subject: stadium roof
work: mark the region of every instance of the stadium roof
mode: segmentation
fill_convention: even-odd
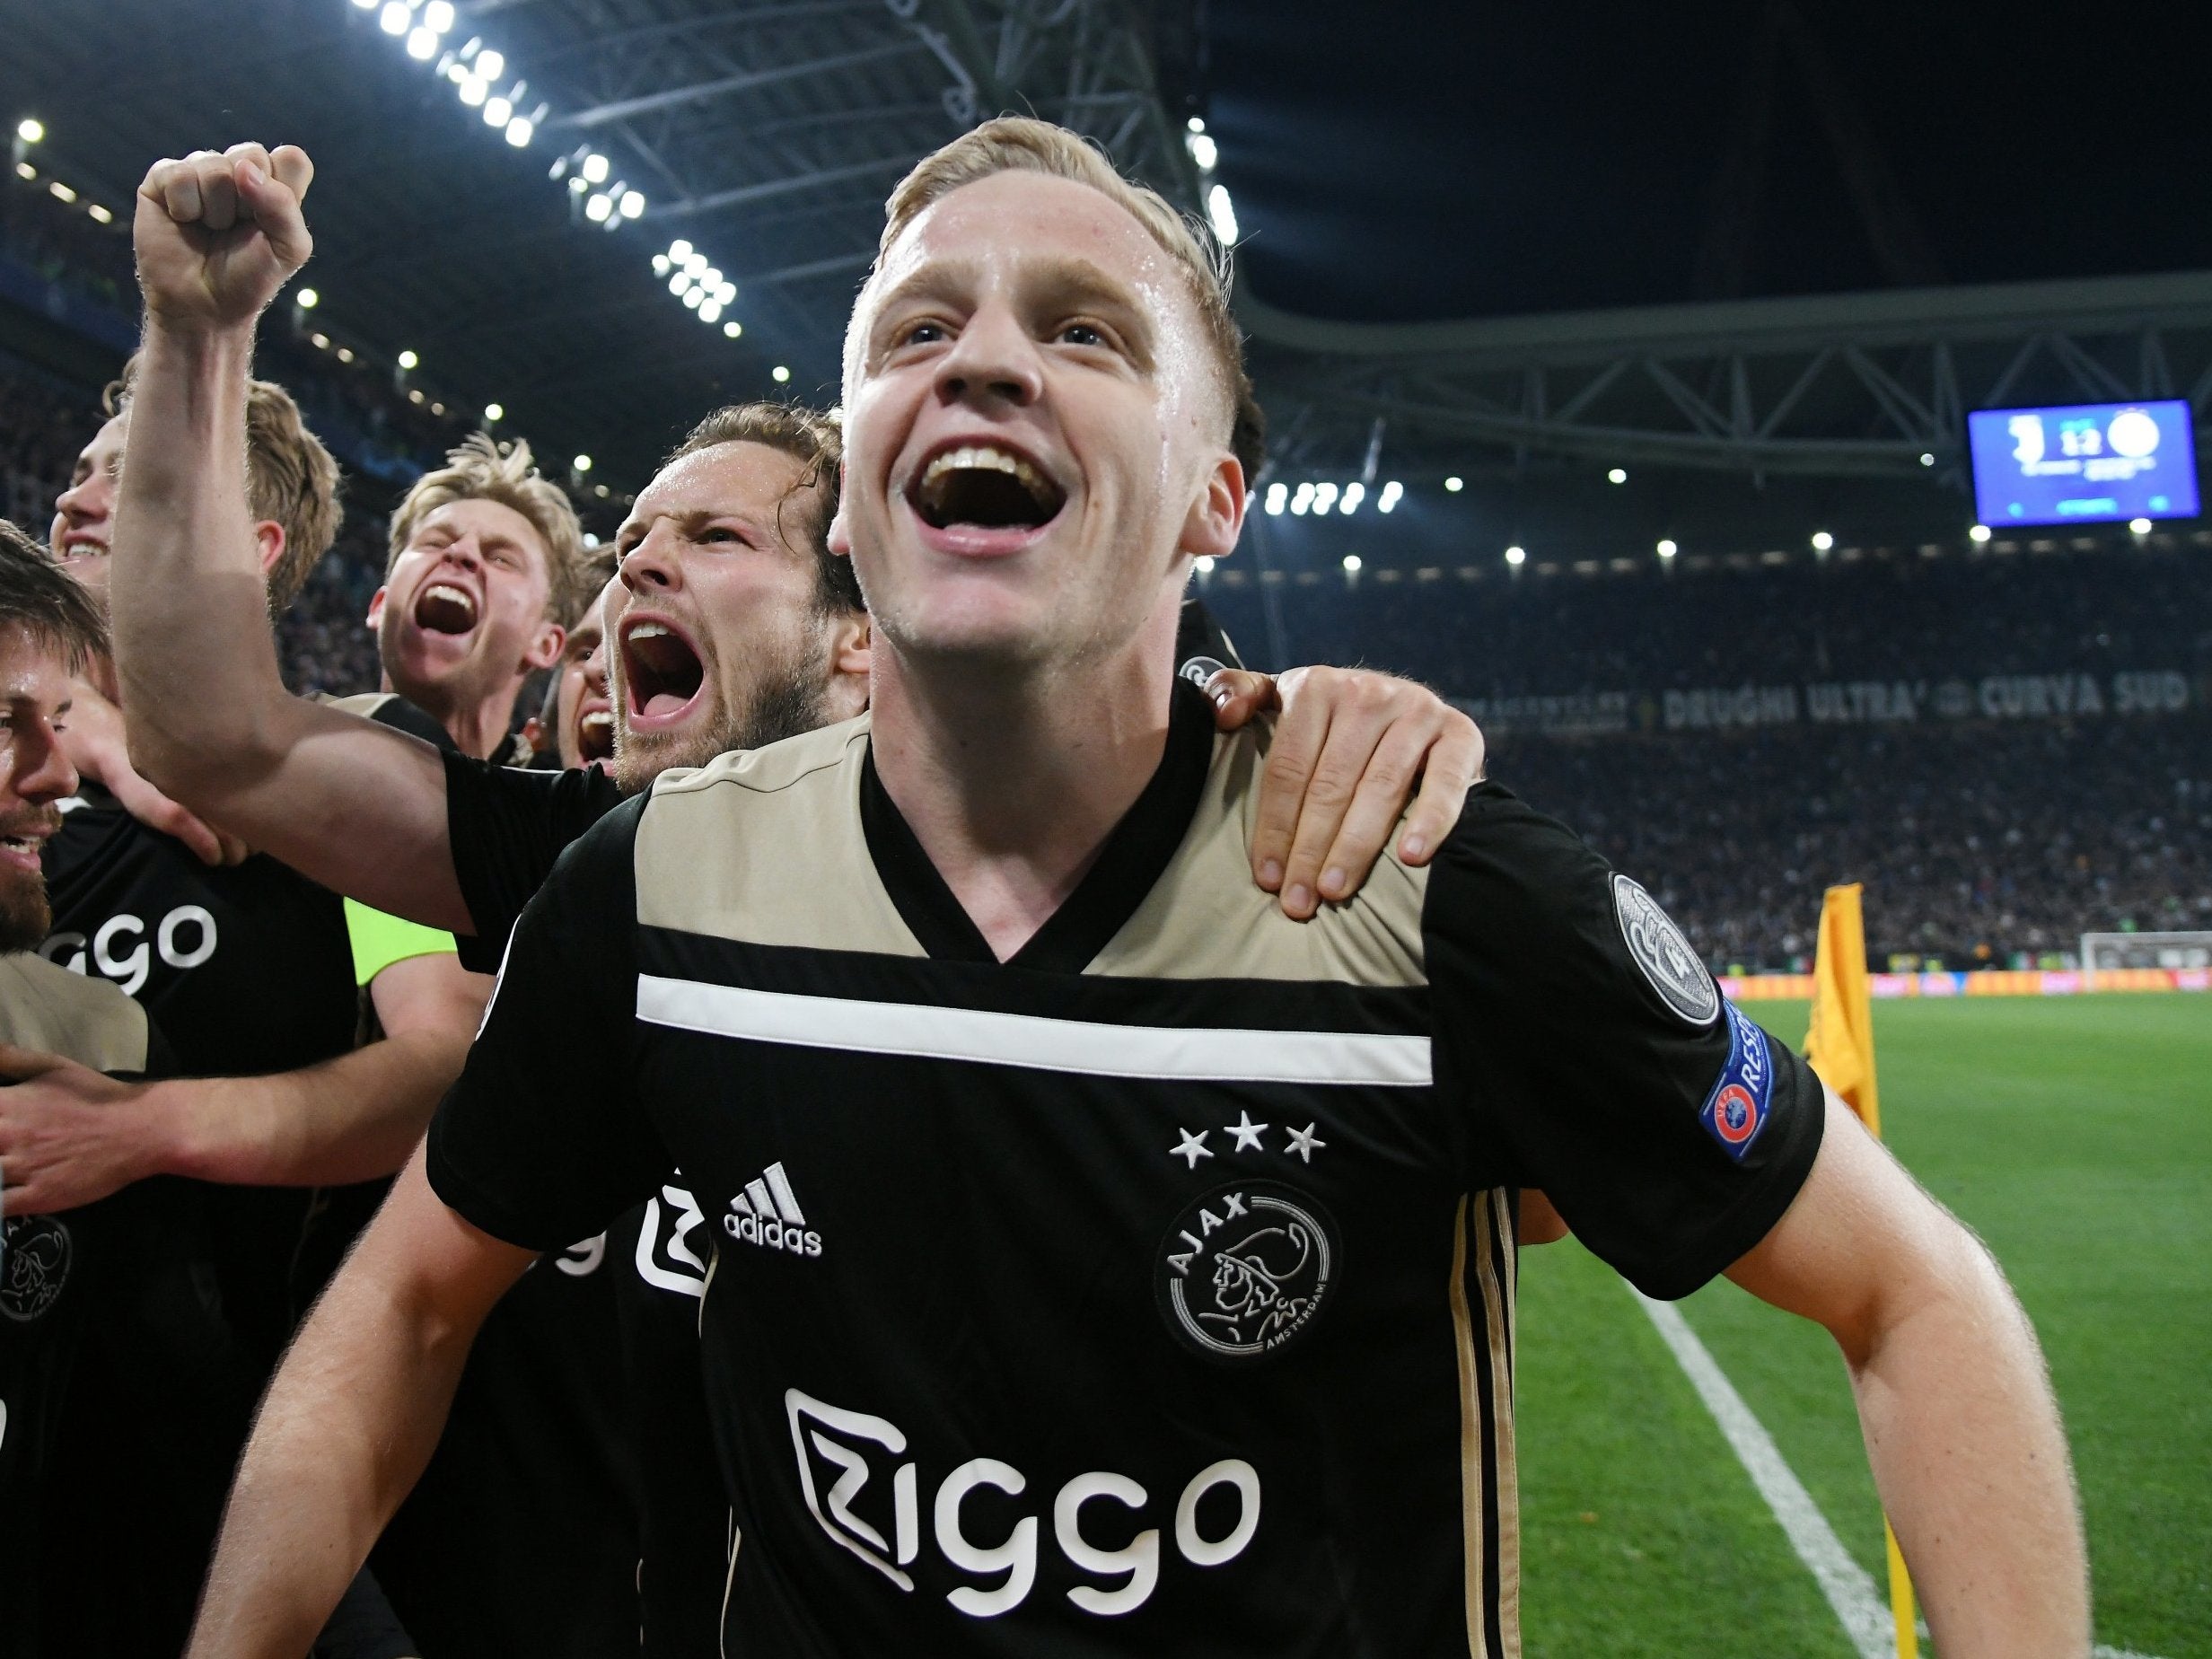
[[[316,155],[317,324],[372,356],[416,350],[421,383],[467,408],[496,402],[549,452],[598,448],[604,476],[632,485],[689,420],[718,400],[781,393],[832,400],[840,323],[873,249],[883,193],[914,157],[995,109],[1023,108],[1082,127],[1193,208],[1217,182],[1233,197],[1252,316],[1390,324],[1890,287],[2212,268],[2212,225],[2163,187],[2212,172],[2212,129],[2191,118],[2188,53],[2157,51],[2111,6],[2094,31],[2039,27],[2039,8],[1725,0],[1689,18],[1663,7],[1347,6],[1320,0],[419,0],[389,33],[383,0],[119,0],[64,7],[1,0],[11,46],[0,66],[4,113],[39,115],[53,162],[119,202],[153,156],[251,136],[303,143]],[[738,288],[715,322],[703,325],[649,262],[682,237]],[[1313,355],[1280,328],[1261,359],[1263,396],[1314,397]],[[2125,111],[2079,133],[2064,87],[2129,87]],[[1308,423],[1356,461],[1364,424],[1345,418]],[[1218,171],[1202,173],[1183,129],[1191,113],[1206,120]],[[506,95],[531,131],[519,146],[483,116]],[[460,94],[487,50],[505,59],[470,104]],[[419,60],[408,48],[425,20],[445,22]],[[604,194],[610,230],[586,216]]]

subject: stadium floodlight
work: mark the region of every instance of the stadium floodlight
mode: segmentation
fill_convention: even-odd
[[[456,20],[455,10],[450,0],[427,0],[421,12],[421,24],[434,34],[442,36],[452,30]]]
[[[1679,551],[1678,545],[1672,538],[1666,538],[1659,540],[1656,545],[1657,556],[1663,560],[1673,558]]]
[[[418,366],[419,357],[412,348],[403,350],[398,354],[397,362],[399,368],[410,371]]]
[[[1199,556],[1195,562],[1196,569],[1200,575],[1209,575],[1215,567],[1215,559],[1209,556]]]
[[[704,303],[707,296],[705,288],[693,286],[686,289],[680,297],[686,308],[696,310]]]
[[[438,48],[438,36],[426,28],[418,26],[409,32],[406,40],[406,49],[409,57],[420,61],[427,61],[434,56]]]
[[[733,302],[739,294],[736,283],[725,279],[715,290],[715,296],[726,304]]]
[[[1931,452],[1923,452],[1918,458],[1919,464],[1925,468],[1932,468],[1935,463],[1935,455]]]
[[[629,189],[622,192],[619,203],[619,208],[622,218],[634,220],[641,216],[646,206],[646,199],[639,190]]]
[[[613,204],[604,194],[593,193],[586,201],[584,209],[587,218],[595,224],[607,220],[613,210]]]
[[[1626,484],[1628,474],[1624,469],[1615,467],[1609,470],[1607,475],[1608,482],[1617,486]]]
[[[573,195],[582,196],[590,190],[590,185],[579,175],[568,179],[568,189]]]
[[[497,402],[490,402],[486,405],[483,412],[485,420],[488,423],[496,423],[504,417],[505,412],[503,406]]]
[[[42,141],[46,131],[42,123],[35,118],[26,117],[17,123],[16,136],[26,144],[34,145]]]
[[[732,320],[723,323],[723,331],[725,337],[733,339],[742,337],[742,328],[741,322]]]
[[[77,192],[71,187],[56,179],[48,181],[48,189],[51,195],[66,204],[74,203],[77,198]]]
[[[694,250],[685,256],[682,261],[686,269],[697,276],[707,271],[709,268],[709,261],[704,253]]]
[[[1403,484],[1396,479],[1384,482],[1377,500],[1377,511],[1385,514],[1391,513],[1404,496]]]
[[[352,0],[357,9],[367,11],[374,11],[377,7],[380,0]]]
[[[420,406],[425,400],[425,394],[419,387],[409,390],[408,396],[410,401]]]
[[[1826,552],[1832,549],[1834,542],[1833,535],[1825,531],[1820,531],[1813,533],[1810,540],[1811,545],[1816,551]]]
[[[665,253],[657,253],[653,256],[652,266],[656,276],[667,276],[672,263]]]
[[[18,162],[14,169],[18,176],[27,180],[35,179],[37,175],[35,168],[26,162]]]
[[[1356,479],[1345,486],[1340,501],[1339,511],[1344,515],[1351,515],[1365,498],[1365,491],[1364,483]]]
[[[483,118],[487,125],[502,128],[513,118],[514,110],[512,101],[505,96],[492,96],[487,99],[483,108]]]
[[[698,279],[702,285],[711,290],[719,287],[723,280],[723,275],[718,268],[708,267],[699,274]]]
[[[1294,516],[1303,516],[1311,509],[1316,488],[1311,480],[1300,482],[1291,499],[1288,509]]]
[[[587,454],[579,454],[574,458],[572,464],[574,470],[579,474],[589,473],[592,465],[592,459]]]
[[[2129,528],[2134,535],[2140,537],[2148,535],[2153,528],[2153,522],[2147,518],[2137,517],[2129,522]]]
[[[691,286],[691,278],[687,272],[678,270],[669,279],[669,290],[672,294],[680,295]]]
[[[1207,130],[1206,122],[1200,117],[1193,116],[1187,122],[1188,130],[1193,134],[1203,134]]]
[[[1219,241],[1225,246],[1234,245],[1239,236],[1239,226],[1229,193],[1224,185],[1215,184],[1208,190],[1206,198],[1208,222]]]
[[[1363,562],[1357,554],[1346,554],[1341,560],[1341,567],[1347,575],[1356,575],[1361,570]]]
[[[103,224],[111,223],[114,215],[111,211],[100,203],[92,203],[87,206],[87,213],[95,222]]]
[[[1203,134],[1192,134],[1186,138],[1187,146],[1196,164],[1203,172],[1211,173],[1215,169],[1218,159],[1216,141]]]
[[[1448,493],[1459,493],[1464,489],[1464,479],[1455,474],[1444,479],[1444,487]]]
[[[505,136],[507,143],[514,147],[526,147],[534,135],[535,124],[529,117],[517,116],[507,122],[505,130]]]
[[[701,321],[711,324],[719,320],[724,308],[724,303],[717,297],[710,295],[701,302],[698,309]]]
[[[791,377],[791,371],[787,366],[779,364],[774,367],[771,372],[771,378],[779,384],[788,382]]]
[[[1316,486],[1312,504],[1313,510],[1317,514],[1325,514],[1333,508],[1339,497],[1339,487],[1333,481],[1323,481]]]
[[[312,310],[319,303],[320,298],[318,291],[312,287],[303,287],[297,291],[294,303],[303,310]]]
[[[501,78],[506,66],[503,55],[496,50],[486,49],[479,52],[474,59],[474,73],[488,85]]]
[[[1976,523],[1970,528],[1968,534],[1971,540],[1977,544],[1987,544],[1990,540],[1993,533],[1987,524]]]
[[[318,330],[310,335],[311,342],[319,349],[328,349],[330,344],[329,338]]]
[[[1517,568],[1525,563],[1527,555],[1524,549],[1518,545],[1512,545],[1505,549],[1505,557],[1509,566]]]
[[[606,182],[610,170],[610,165],[607,157],[595,152],[587,154],[581,164],[581,171],[587,180],[595,185]]]
[[[1277,480],[1269,484],[1266,492],[1264,505],[1266,512],[1270,515],[1280,515],[1287,504],[1288,488],[1282,481]]]
[[[341,346],[338,349],[336,355],[340,363],[350,364],[355,360],[355,355],[349,347]]]
[[[458,86],[458,94],[464,105],[472,108],[482,105],[488,95],[488,83],[471,74],[461,79]]]
[[[388,0],[380,15],[380,26],[384,32],[396,37],[403,35],[411,26],[411,11],[403,0]]]
[[[667,251],[671,260],[679,262],[688,260],[694,250],[688,240],[679,239],[672,242]]]

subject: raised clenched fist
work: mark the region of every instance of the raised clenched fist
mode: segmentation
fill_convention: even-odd
[[[290,276],[306,262],[312,246],[300,207],[314,172],[306,153],[288,145],[271,152],[258,144],[240,144],[219,154],[206,150],[154,164],[137,191],[133,231],[139,277],[151,319],[171,327],[213,329],[249,327]]]

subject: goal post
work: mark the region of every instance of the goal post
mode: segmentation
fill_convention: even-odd
[[[2084,934],[2081,939],[2081,966],[2085,973],[2144,969],[2200,970],[2212,967],[2212,931],[2099,932]]]

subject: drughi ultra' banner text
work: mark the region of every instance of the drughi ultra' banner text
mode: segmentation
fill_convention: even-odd
[[[2203,705],[2204,694],[2179,670],[2138,670],[2101,674],[2074,672],[1922,679],[1861,679],[1653,690],[1506,696],[1457,700],[1486,730],[1582,735],[1653,731],[1701,731],[1801,724],[1892,724],[1978,720],[2063,720],[2173,715]]]

